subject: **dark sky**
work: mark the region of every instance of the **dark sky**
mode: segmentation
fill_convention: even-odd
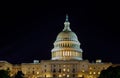
[[[6,60],[12,63],[32,62],[34,59],[43,60],[47,60],[51,59],[51,50],[53,47],[53,43],[55,40],[59,32],[61,32],[64,26],[65,16],[67,13],[69,16],[69,20],[71,24],[71,28],[77,35],[81,43],[81,47],[84,51],[83,56],[84,59],[89,59],[91,63],[92,60],[95,61],[95,59],[101,59],[105,62],[107,62],[120,63],[120,54],[119,56],[120,50],[119,48],[120,44],[120,32],[119,28],[120,24],[117,22],[119,21],[118,17],[119,13],[118,14],[119,9],[117,3],[117,2],[104,1],[100,0],[99,1],[89,0],[79,0],[80,2],[65,1],[61,2],[57,1],[56,2],[49,0],[51,1],[37,2],[14,2],[16,3],[10,2],[3,2],[0,8],[0,56],[0,60]]]

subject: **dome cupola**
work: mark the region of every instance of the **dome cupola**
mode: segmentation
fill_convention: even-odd
[[[51,52],[52,52],[52,60],[82,60],[82,49],[80,49],[80,42],[78,40],[77,36],[70,28],[70,22],[68,20],[68,15],[66,15],[66,19],[64,23],[64,28],[58,35],[55,42],[54,43],[54,47]]]

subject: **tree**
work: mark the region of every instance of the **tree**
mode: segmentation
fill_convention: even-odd
[[[22,71],[18,71],[16,75],[15,74],[15,78],[24,78],[24,73],[23,75]]]
[[[102,70],[100,75],[99,78],[120,78],[120,66],[112,67],[110,66],[108,69],[104,70]]]
[[[0,78],[10,78],[9,71],[7,70],[0,70]]]

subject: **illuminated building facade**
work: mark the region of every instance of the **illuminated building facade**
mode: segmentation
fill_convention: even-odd
[[[56,78],[97,78],[102,70],[107,69],[110,65],[111,67],[112,63],[104,63],[100,60],[98,58],[95,63],[91,63],[87,60],[83,60],[82,55],[83,52],[81,48],[80,47],[80,42],[78,40],[77,36],[70,28],[70,22],[68,21],[68,17],[66,14],[66,19],[64,23],[64,28],[58,35],[55,42],[54,43],[54,47],[51,51],[51,60],[42,60],[39,62],[38,60],[34,60],[34,62],[32,63],[22,63],[19,65],[14,65],[9,63],[5,61],[0,61],[0,69],[4,69],[5,70],[9,68],[11,76],[14,76],[17,72],[18,71],[22,71],[24,74],[25,78],[45,78],[49,77]]]

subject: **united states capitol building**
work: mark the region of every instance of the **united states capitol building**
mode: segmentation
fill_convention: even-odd
[[[58,34],[56,39],[54,43],[54,47],[51,51],[51,60],[34,60],[33,63],[25,63],[17,64],[15,65],[10,63],[6,61],[0,61],[0,70],[3,69],[5,70],[9,68],[10,72],[10,75],[13,76],[19,71],[22,71],[24,73],[24,77],[27,78],[49,78],[47,77],[56,78],[97,78],[100,74],[101,71],[108,68],[110,66],[114,64],[110,63],[104,63],[99,59],[95,60],[97,61],[93,63],[91,63],[87,60],[83,60],[82,53],[83,55],[83,51],[80,47],[81,44],[80,43],[78,40],[77,36],[70,28],[70,23],[68,19],[68,15],[66,15],[66,19],[64,23],[64,29]]]

